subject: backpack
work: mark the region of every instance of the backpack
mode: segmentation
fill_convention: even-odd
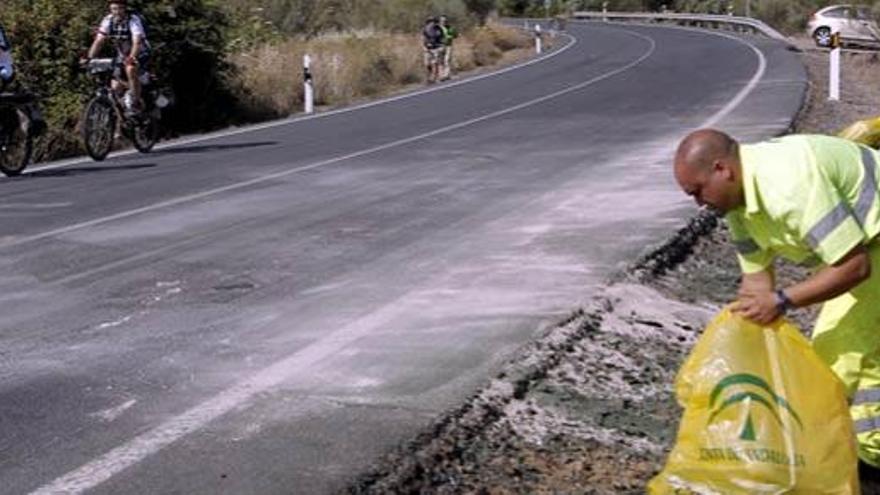
[[[431,48],[437,48],[443,45],[443,41],[444,35],[442,30],[439,25],[435,23],[430,24],[425,26],[423,30],[423,35],[426,44]]]

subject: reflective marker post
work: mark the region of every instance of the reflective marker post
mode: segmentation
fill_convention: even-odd
[[[540,24],[535,24],[535,39],[536,53],[541,55],[542,51],[542,32]]]
[[[310,70],[311,59],[309,55],[305,54],[303,59],[304,89],[304,110],[306,114],[310,114],[314,112],[314,92],[312,76]]]
[[[838,101],[840,94],[840,35],[839,31],[832,32],[831,41],[830,63],[829,72],[829,95],[828,99],[832,101]]]

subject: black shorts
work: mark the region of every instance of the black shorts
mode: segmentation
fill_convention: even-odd
[[[138,55],[137,59],[139,71],[139,74],[142,75],[148,72],[148,65],[151,58],[151,54],[149,50],[142,50]],[[124,69],[126,56],[117,53],[114,63],[115,67],[114,72],[114,78],[121,79],[125,79],[125,74]]]

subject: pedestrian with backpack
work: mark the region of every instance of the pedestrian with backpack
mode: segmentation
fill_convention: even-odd
[[[439,80],[440,72],[440,68],[443,61],[444,53],[443,32],[436,17],[429,17],[425,22],[422,32],[424,53],[424,61],[426,69],[426,80],[427,84],[432,84]]]

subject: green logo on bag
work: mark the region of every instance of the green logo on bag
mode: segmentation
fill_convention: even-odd
[[[783,424],[780,415],[780,411],[785,411],[791,416],[803,431],[803,425],[798,414],[785,399],[780,396],[760,377],[750,374],[743,373],[728,376],[721,380],[711,392],[709,406],[713,411],[706,424],[711,424],[719,414],[730,407],[742,402],[747,402],[751,404],[756,404],[766,407],[772,416],[782,428]],[[750,441],[757,440],[750,410],[740,435],[740,439]],[[724,400],[718,403],[726,389],[735,386],[745,386],[759,389],[755,391],[748,390],[731,395]]]

